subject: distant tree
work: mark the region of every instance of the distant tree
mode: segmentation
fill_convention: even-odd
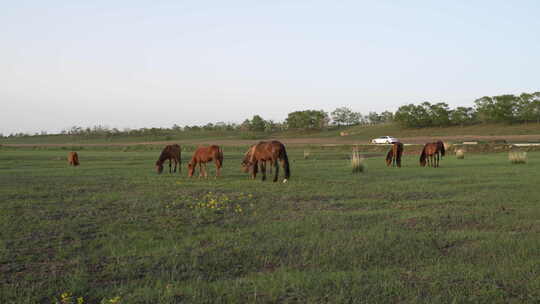
[[[266,121],[260,116],[255,114],[251,120],[250,126],[250,130],[253,131],[261,132],[265,130]]]
[[[172,129],[172,130],[177,132],[182,130],[182,128],[178,125],[176,123],[174,124],[173,125],[171,129]]]
[[[240,126],[240,130],[243,131],[249,131],[251,128],[251,123],[249,119],[246,119]]]
[[[346,107],[339,107],[334,110],[331,114],[331,115],[333,122],[339,126],[346,126],[359,124],[361,122],[362,116],[361,114],[357,112],[353,112],[350,108]]]
[[[212,123],[208,123],[201,128],[205,131],[211,131],[215,130],[214,124]]]
[[[449,126],[450,124],[450,112],[449,105],[445,103],[441,102],[439,103],[434,104],[430,104],[426,107],[429,108],[428,113],[430,117],[431,123],[434,126]]]
[[[457,108],[450,112],[450,117],[449,117],[452,124],[463,126],[475,123],[477,121],[476,112],[472,107],[457,107]]]
[[[513,95],[502,95],[490,97],[486,96],[475,100],[476,107],[479,117],[482,122],[502,122],[509,123],[513,122],[517,119],[516,115],[518,108],[518,98]]]
[[[430,103],[425,102],[421,105],[417,106],[413,104],[406,105],[399,107],[394,116],[394,120],[400,124],[406,127],[412,127],[417,128],[430,126],[431,122],[428,111]]]
[[[266,120],[265,122],[264,131],[267,132],[275,132],[279,130],[278,125],[277,123],[272,120]]]
[[[368,116],[367,117],[370,124],[377,124],[381,122],[381,116],[376,112],[369,112]]]
[[[394,114],[392,112],[388,111],[385,111],[380,114],[381,122],[388,123],[388,122],[392,122],[394,118]]]
[[[327,127],[330,120],[328,115],[325,111],[309,110],[299,111],[293,112],[288,114],[286,121],[288,128],[293,129],[322,129]]]

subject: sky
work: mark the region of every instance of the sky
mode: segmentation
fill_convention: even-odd
[[[425,101],[446,102],[452,107],[469,106],[479,97],[540,91],[540,1],[338,1],[234,1],[139,1],[135,0],[55,1],[19,1],[0,2],[0,134],[47,131],[52,133],[75,126],[101,125],[119,128],[165,127],[223,122],[240,122],[257,114],[266,119],[283,121],[289,112],[310,109],[331,111],[344,105],[364,114],[373,111],[395,111],[400,105]]]

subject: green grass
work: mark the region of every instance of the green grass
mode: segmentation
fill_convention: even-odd
[[[157,175],[152,171],[157,151],[116,152],[84,150],[80,152],[81,167],[68,168],[64,151],[0,151],[0,303],[53,303],[64,291],[85,299],[85,303],[96,303],[119,296],[122,303],[293,303],[353,303],[357,302],[380,303],[537,303],[540,299],[540,211],[538,207],[540,171],[540,152],[529,153],[527,165],[517,166],[510,164],[505,153],[482,155],[469,153],[463,161],[449,155],[441,163],[441,169],[419,168],[417,156],[405,156],[402,169],[385,167],[383,157],[367,158],[368,170],[361,174],[351,175],[349,152],[315,150],[306,161],[301,149],[290,151],[292,175],[288,184],[249,180],[240,170],[240,152],[225,151],[223,178],[205,180],[187,179],[184,165],[182,175]]]

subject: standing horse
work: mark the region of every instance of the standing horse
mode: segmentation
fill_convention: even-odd
[[[279,171],[278,159],[284,171],[284,178],[283,183],[287,182],[290,176],[290,167],[285,147],[280,141],[270,141],[268,142],[261,142],[251,147],[245,155],[242,165],[244,171],[251,171],[251,178],[255,180],[258,170],[259,165],[262,172],[262,181],[266,180],[266,162],[269,161],[275,168],[275,175],[273,180],[275,183],[278,179]]]
[[[386,162],[387,166],[391,166],[395,167],[396,166],[400,168],[401,166],[401,159],[403,152],[403,144],[399,142],[395,143],[394,142],[392,147],[388,152],[386,158]]]
[[[77,152],[69,152],[68,155],[68,161],[69,165],[74,166],[78,166],[80,164]]]
[[[163,163],[167,160],[169,160],[169,173],[176,172],[177,166],[178,164],[178,172],[181,173],[181,147],[177,144],[172,145],[167,145],[162,151],[158,159],[155,164],[157,173],[160,174],[163,172]],[[172,170],[171,165],[172,160],[174,163],[174,170]]]
[[[220,147],[216,145],[212,145],[208,147],[201,147],[197,148],[193,155],[191,160],[188,164],[188,176],[192,177],[198,163],[199,167],[199,179],[201,176],[201,172],[203,177],[207,178],[208,176],[206,170],[206,163],[214,160],[216,167],[216,178],[220,175],[220,171],[223,164],[223,153]]]
[[[439,158],[445,155],[445,150],[443,141],[438,141],[433,143],[429,143],[425,144],[420,157],[420,164],[422,167],[426,166],[426,161],[429,167],[439,167]]]

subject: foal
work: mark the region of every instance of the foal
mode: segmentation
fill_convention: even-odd
[[[223,162],[223,153],[220,147],[216,145],[212,145],[208,147],[201,147],[197,148],[193,155],[191,160],[188,164],[188,176],[191,177],[193,176],[196,166],[199,165],[199,178],[202,176],[206,178],[208,177],[206,170],[206,163],[214,160],[216,167],[216,178],[221,175],[220,173]]]
[[[176,172],[177,164],[179,168],[179,174],[181,170],[181,147],[177,144],[173,145],[167,145],[162,151],[159,158],[155,163],[157,173],[160,174],[163,172],[163,163],[167,160],[169,160],[169,173]],[[174,170],[172,170],[171,160],[174,162]]]

